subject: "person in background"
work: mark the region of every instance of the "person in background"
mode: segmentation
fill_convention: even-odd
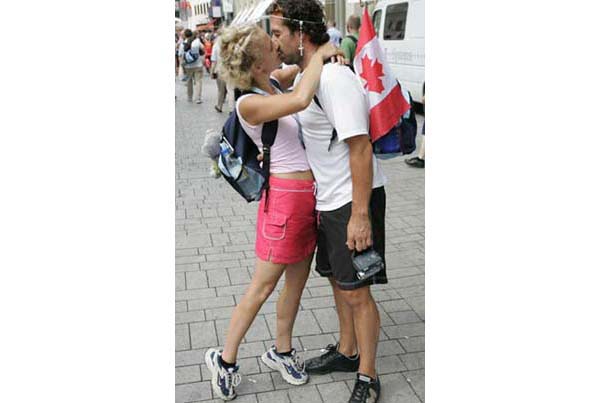
[[[204,38],[205,56],[204,65],[206,69],[207,74],[211,74],[211,58],[213,46],[213,42],[211,39],[211,33],[207,33],[203,36]]]
[[[185,74],[183,67],[183,60],[185,41],[184,32],[183,27],[180,33],[179,31],[179,39],[176,46],[177,48],[177,55],[179,63],[179,67],[177,77],[182,76],[181,81],[185,81],[187,80],[187,76]]]
[[[196,28],[194,34],[195,32],[196,37],[201,38],[202,41],[203,34],[204,34],[202,30],[202,24],[196,24]]]
[[[175,34],[175,77],[177,77],[179,68],[178,46],[178,44],[179,36],[176,31]]]
[[[340,31],[336,28],[336,22],[330,19],[327,23],[327,32],[329,35],[329,41],[337,47],[339,47],[342,39],[342,35]]]
[[[212,39],[214,44],[212,49],[211,60],[211,64],[212,78],[216,80],[217,87],[218,91],[217,103],[215,106],[215,110],[221,113],[223,106],[227,93],[227,89],[225,81],[221,79],[218,73],[218,69],[220,53],[220,42],[218,34]]]
[[[347,21],[346,28],[348,35],[342,39],[340,46],[348,63],[352,65],[354,60],[357,44],[359,37],[359,30],[361,22],[360,17],[355,15],[351,15]]]
[[[180,44],[182,41],[182,37],[183,27],[179,25],[176,25],[175,28],[175,71],[175,77],[179,76],[180,67],[181,65],[181,61],[179,53],[179,48]]]
[[[203,63],[204,46],[202,44],[199,38],[197,38],[191,30],[187,29],[184,34],[185,38],[184,50],[186,53],[189,49],[192,53],[200,55],[193,63],[184,63],[184,71],[188,77],[187,82],[187,91],[188,101],[192,102],[194,99],[194,95],[197,104],[202,104],[202,93]]]
[[[411,158],[405,159],[405,163],[411,167],[420,168],[425,168],[425,123],[423,123],[422,132],[421,142],[418,153],[417,157],[413,157]],[[423,87],[423,113],[425,109],[425,87]]]

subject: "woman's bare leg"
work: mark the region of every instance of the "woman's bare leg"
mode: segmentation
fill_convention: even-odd
[[[223,360],[230,363],[236,362],[238,348],[242,340],[264,302],[271,294],[283,272],[285,268],[285,264],[277,264],[257,259],[256,268],[250,284],[240,303],[236,306],[231,319],[222,356]]]
[[[310,266],[312,259],[312,254],[301,262],[288,265],[285,271],[285,284],[281,292],[277,302],[277,334],[275,346],[278,352],[285,352],[290,351],[292,347],[291,343],[292,331],[295,320],[297,314],[302,293],[304,289],[310,270]]]

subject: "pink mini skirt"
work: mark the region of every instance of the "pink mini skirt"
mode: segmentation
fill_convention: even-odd
[[[316,204],[315,193],[315,183],[311,180],[285,179],[270,177],[270,188],[266,199],[264,192],[260,202],[257,216],[256,239],[256,245],[255,250],[257,257],[265,261],[282,264],[288,264],[300,262],[313,253],[316,246],[317,233],[315,208]]]

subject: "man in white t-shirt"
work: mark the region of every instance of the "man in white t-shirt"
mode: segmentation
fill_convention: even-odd
[[[348,403],[376,402],[380,394],[380,384],[375,369],[376,350],[380,329],[379,312],[370,291],[370,285],[387,283],[385,269],[366,279],[359,279],[352,263],[352,254],[372,248],[385,258],[385,234],[384,227],[385,205],[384,176],[373,153],[368,131],[368,107],[365,93],[357,76],[346,65],[328,64],[323,69],[315,99],[299,116],[309,164],[317,183],[318,243],[316,268],[321,275],[328,277],[332,286],[340,325],[340,336],[338,346],[329,346],[324,354],[306,361],[307,372],[324,374],[336,371],[358,372],[354,390]],[[269,10],[272,34],[284,63],[297,64],[303,69],[320,44],[327,43],[328,37],[323,20],[323,10],[318,0],[276,0]]]
[[[197,56],[196,60],[192,62],[185,62],[185,56],[184,59],[184,71],[188,77],[187,84],[187,91],[188,101],[192,102],[195,98],[196,103],[198,104],[202,103],[202,87],[204,51],[204,47],[199,38],[195,37],[192,31],[188,29],[186,29],[184,34],[186,43],[184,46],[184,54],[189,49],[191,53]]]

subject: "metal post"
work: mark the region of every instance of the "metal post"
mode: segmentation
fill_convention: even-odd
[[[346,35],[345,29],[346,11],[346,0],[335,0],[335,19],[338,30],[342,33],[342,37]]]

